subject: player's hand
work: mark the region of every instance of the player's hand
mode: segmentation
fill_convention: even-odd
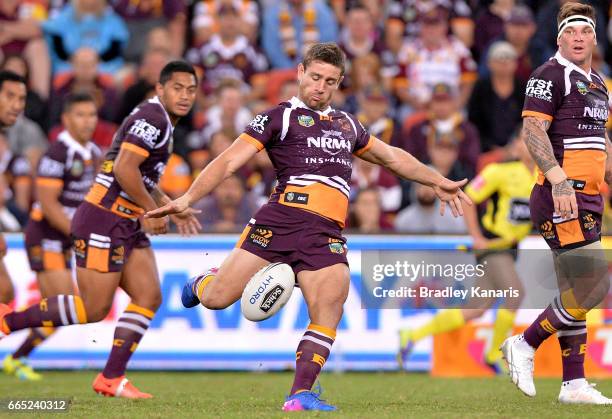
[[[169,218],[166,216],[159,218],[147,218],[143,219],[142,223],[142,227],[145,232],[153,235],[164,234],[168,231]]]
[[[444,215],[446,205],[448,204],[454,217],[461,216],[463,215],[462,201],[466,204],[472,206],[472,200],[460,189],[468,182],[467,178],[460,181],[454,181],[444,178],[445,179],[433,187],[437,197],[441,200],[440,215]]]
[[[563,219],[573,219],[578,217],[578,207],[574,190],[567,179],[552,186],[552,194],[554,206],[554,212],[559,215]]]
[[[196,210],[191,208],[187,208],[187,210],[183,212],[176,214],[170,215],[170,218],[175,225],[176,225],[178,230],[181,235],[186,236],[198,234],[198,232],[202,230],[202,227],[195,214],[202,212],[200,210]]]
[[[156,209],[147,212],[144,216],[145,219],[159,218],[164,217],[170,215],[183,213],[189,209],[189,197],[186,195],[182,195],[182,196]]]
[[[0,258],[3,258],[7,253],[7,245],[3,234],[0,233]]]

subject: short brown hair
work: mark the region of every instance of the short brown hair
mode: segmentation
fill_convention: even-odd
[[[341,70],[341,75],[344,75],[345,69],[345,57],[344,53],[336,43],[332,42],[326,43],[318,43],[309,48],[302,61],[302,63],[305,69],[314,61],[319,61],[333,65]]]
[[[591,5],[575,2],[567,2],[562,5],[557,16],[557,25],[559,25],[562,21],[570,16],[575,15],[582,15],[591,18],[595,23],[596,17],[595,10]]]

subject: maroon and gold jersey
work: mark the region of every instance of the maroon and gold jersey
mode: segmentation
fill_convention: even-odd
[[[110,149],[107,153],[92,187],[85,200],[99,207],[107,209],[120,216],[128,218],[135,218],[144,213],[144,209],[138,206],[121,187],[114,175],[113,168],[115,160],[121,149],[126,149],[145,157],[139,168],[146,189],[149,193],[157,186],[160,177],[163,173],[170,155],[173,141],[172,137],[173,129],[169,116],[157,96],[141,103],[123,122],[117,131]]]
[[[557,53],[554,57],[534,71],[527,84],[524,106],[522,116],[534,116],[551,122],[548,133],[556,159],[564,170],[577,193],[589,195],[599,195],[604,182],[606,156],[605,127],[608,117],[608,91],[602,77],[593,70],[586,72]],[[537,184],[551,187],[540,170]]]
[[[269,201],[315,213],[336,222],[343,228],[347,212],[350,192],[349,184],[352,170],[352,155],[361,155],[373,145],[373,139],[355,117],[345,112],[335,110],[329,107],[324,111],[317,111],[310,108],[294,96],[289,102],[285,102],[255,117],[239,138],[249,142],[261,150],[265,148],[275,168],[278,183]]]
[[[55,142],[51,145],[38,164],[35,184],[43,186],[59,186],[62,190],[58,199],[68,217],[71,219],[76,209],[82,202],[93,183],[96,164],[100,162],[101,153],[99,148],[92,142],[82,145],[66,131],[62,131]],[[30,216],[35,221],[42,221],[43,215],[38,201],[33,204]]]

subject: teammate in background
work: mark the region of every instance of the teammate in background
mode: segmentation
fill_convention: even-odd
[[[148,327],[162,299],[155,259],[150,242],[145,233],[162,234],[167,231],[168,218],[138,220],[141,215],[171,200],[158,190],[157,184],[171,152],[173,128],[180,118],[189,112],[195,100],[197,85],[196,75],[192,66],[182,61],[173,61],[163,68],[156,89],[157,96],[141,103],[124,121],[119,128],[91,189],[73,216],[71,230],[77,265],[77,280],[81,296],[62,294],[47,298],[21,312],[13,312],[5,305],[0,305],[0,334],[28,328],[98,322],[106,316],[111,306],[116,289],[120,287],[130,296],[131,302],[119,319],[115,331],[113,345],[105,368],[96,378],[93,384],[94,392],[110,397],[151,398],[150,394],[141,392],[125,378],[126,365]],[[172,217],[179,230],[182,234],[197,233],[200,224],[189,210]]]
[[[62,115],[62,124],[65,130],[59,134],[57,141],[52,144],[39,163],[36,179],[36,197],[25,232],[25,241],[30,267],[35,272],[41,297],[46,298],[74,293],[74,286],[71,273],[71,257],[70,219],[92,185],[95,174],[95,168],[100,161],[100,151],[91,139],[97,123],[97,109],[94,98],[87,94],[73,94],[66,99]],[[31,329],[29,334],[17,351],[6,356],[3,362],[4,372],[24,380],[41,380],[41,375],[33,371],[26,361],[30,353],[56,330],[52,327],[41,327]]]
[[[534,71],[527,84],[523,114],[523,133],[527,146],[539,169],[538,179],[530,198],[530,210],[532,221],[553,251],[560,294],[523,333],[509,338],[503,343],[502,348],[513,381],[524,394],[533,397],[536,393],[533,378],[534,354],[542,342],[556,333],[561,347],[563,371],[563,381],[558,399],[562,403],[612,404],[612,399],[605,397],[585,380],[584,367],[587,340],[586,313],[602,301],[609,289],[608,265],[600,243],[603,202],[600,192],[604,182],[612,183],[612,146],[605,130],[608,113],[608,92],[601,76],[591,68],[592,54],[597,42],[595,32],[595,11],[590,5],[569,2],[562,5],[557,17],[558,29],[558,51],[554,57]]]
[[[479,204],[487,201],[486,209],[479,221],[476,207],[466,207],[464,216],[468,231],[472,237],[477,263],[484,265],[485,275],[477,280],[476,286],[486,289],[505,290],[511,287],[519,292],[519,297],[506,299],[501,307],[497,308],[490,348],[485,355],[484,362],[498,374],[505,370],[499,348],[508,335],[514,323],[516,312],[521,303],[523,295],[522,284],[515,268],[518,244],[522,239],[530,233],[532,227],[529,212],[529,197],[535,181],[534,173],[535,165],[521,136],[517,132],[512,143],[512,154],[518,161],[490,164],[474,179],[466,186],[465,191],[474,203]],[[481,316],[496,302],[495,298],[480,298],[470,300],[464,308],[440,310],[427,324],[415,329],[400,329],[400,348],[398,360],[402,369],[416,343],[424,337],[452,331]]]
[[[200,303],[211,309],[223,309],[237,301],[250,278],[263,267],[274,262],[283,262],[292,266],[307,304],[311,322],[297,348],[295,380],[289,396],[283,406],[283,410],[336,410],[332,406],[319,399],[319,395],[310,390],[330,354],[349,288],[349,270],[347,264],[345,237],[341,235],[348,209],[349,185],[353,155],[384,166],[397,175],[431,186],[442,201],[450,206],[454,215],[463,214],[462,201],[470,202],[460,188],[468,181],[452,182],[421,163],[405,151],[391,146],[369,135],[353,115],[329,107],[332,97],[344,77],[344,55],[335,43],[320,43],[312,46],[298,67],[299,95],[257,116],[230,147],[205,167],[187,193],[161,208],[147,213],[148,220],[184,212],[265,148],[276,170],[278,183],[268,203],[261,208],[247,226],[235,248],[218,270],[213,269],[187,283],[183,291],[183,304],[190,308]]]
[[[27,92],[26,87],[26,80],[22,77],[10,71],[0,71],[0,130],[4,130],[16,123],[17,119],[25,109]],[[9,275],[4,263],[3,259],[7,252],[7,246],[3,235],[0,232],[0,303],[8,304],[14,297],[14,289]]]

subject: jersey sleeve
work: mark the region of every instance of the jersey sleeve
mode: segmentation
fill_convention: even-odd
[[[168,137],[167,131],[168,127],[168,122],[165,116],[160,112],[152,112],[146,108],[138,111],[131,116],[126,126],[122,140],[121,148],[127,149],[143,156],[148,157],[153,150],[161,147],[166,144]]]
[[[552,121],[556,111],[560,106],[564,95],[565,83],[563,76],[556,68],[545,64],[545,65],[537,69],[532,74],[527,83],[525,94],[525,100],[522,113],[522,117],[531,116],[550,121]]]
[[[278,106],[255,116],[238,138],[239,138],[253,145],[259,150],[270,147],[281,132],[283,123],[284,107]],[[289,123],[287,120],[287,126]]]
[[[465,187],[465,192],[475,204],[480,204],[496,192],[500,186],[500,168],[498,164],[489,164]]]
[[[366,152],[372,147],[374,143],[375,137],[371,136],[358,119],[349,117],[355,122],[356,133],[357,137],[353,151],[353,155],[359,156]]]
[[[39,185],[54,186],[62,186],[66,169],[65,166],[65,150],[61,147],[59,142],[55,142],[42,157],[38,165],[36,176],[36,182]]]

